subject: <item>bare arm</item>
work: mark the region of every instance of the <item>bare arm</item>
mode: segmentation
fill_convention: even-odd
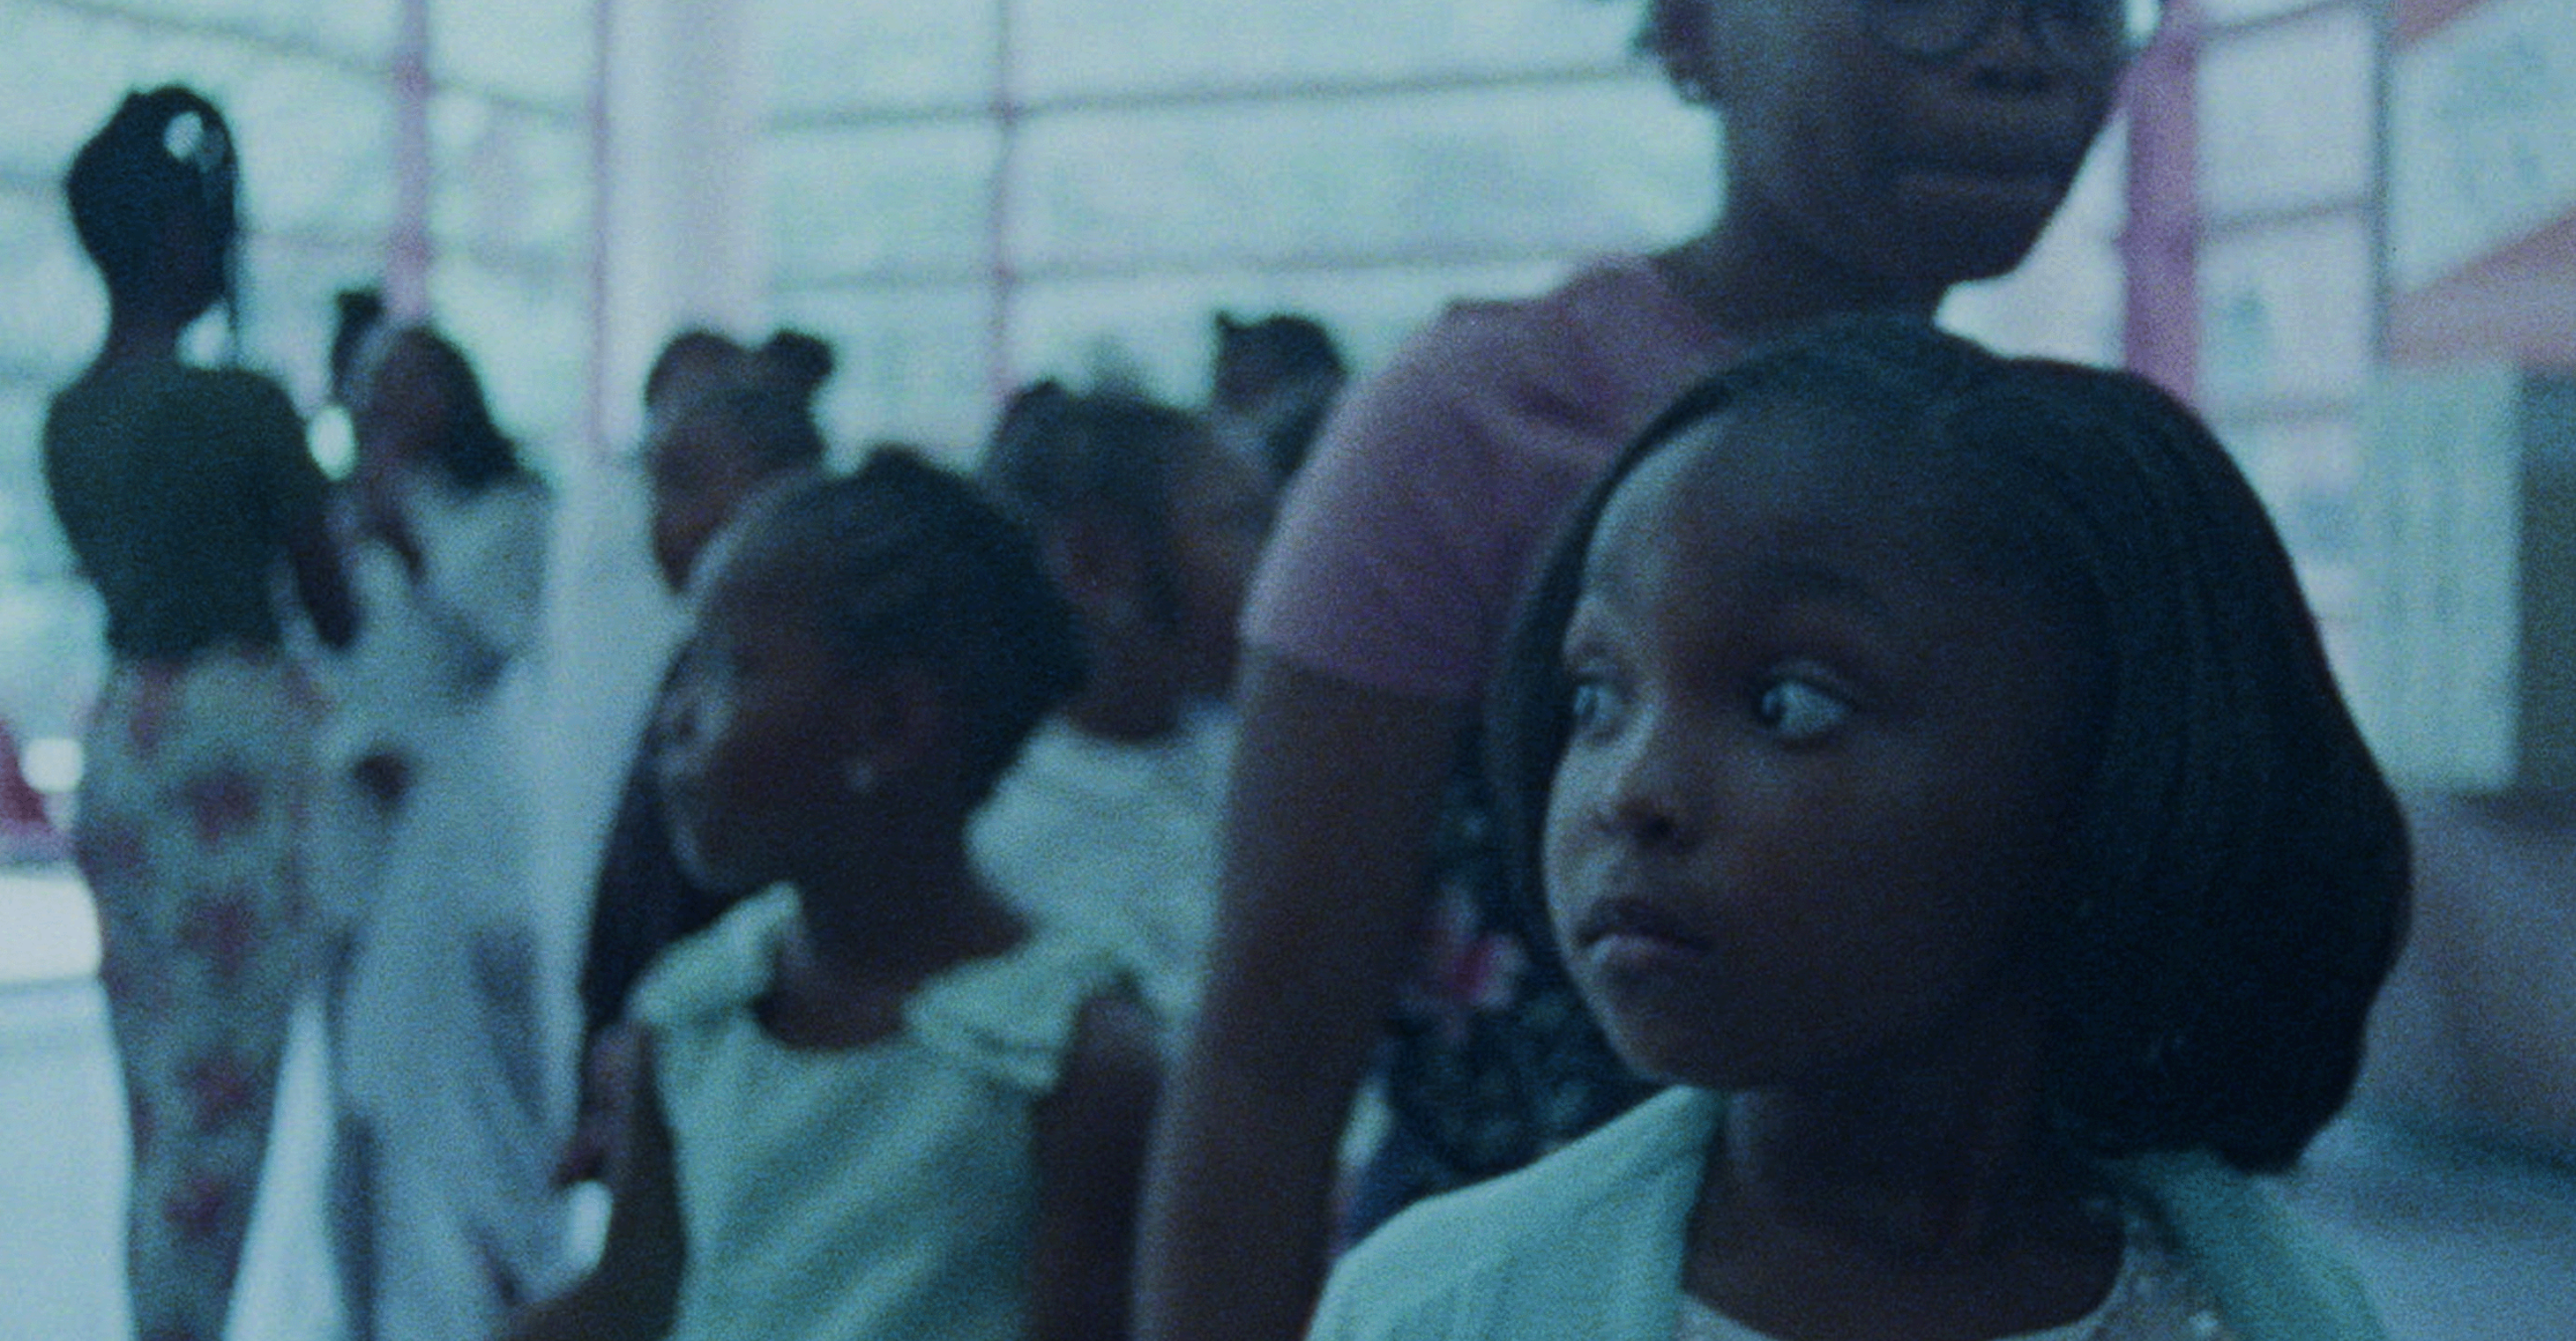
[[[1403,972],[1412,960],[1436,808],[1463,713],[1459,705],[1366,689],[1256,654],[1247,665],[1238,755],[1229,798],[1221,909],[1204,1002],[1157,1130],[1149,1165],[1138,1275],[1138,1335],[1156,1341],[1294,1341],[1304,1332],[1326,1262],[1339,1139]]]
[[[1153,1017],[1132,997],[1112,996],[1094,1000],[1083,1012],[1073,1052],[1057,1089],[1037,1110],[1035,1138],[1040,1200],[1032,1257],[1028,1332],[1031,1341],[1120,1341],[1128,1335],[1129,1289],[1142,1165],[1160,1082],[1159,1042]]]
[[[625,1093],[614,1114],[620,1128],[610,1158],[611,1212],[599,1264],[569,1289],[522,1312],[503,1331],[504,1341],[652,1341],[667,1334],[675,1318],[686,1248],[671,1137],[653,1077],[649,1035],[637,1031],[630,1069],[624,1072]]]

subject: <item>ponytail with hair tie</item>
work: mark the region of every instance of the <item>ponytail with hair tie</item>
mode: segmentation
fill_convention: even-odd
[[[136,296],[149,280],[166,221],[182,210],[198,213],[227,257],[221,297],[229,309],[236,301],[230,265],[237,228],[238,160],[230,127],[216,104],[192,88],[175,84],[127,94],[109,120],[74,156],[63,184],[76,235],[99,269],[112,295]]]

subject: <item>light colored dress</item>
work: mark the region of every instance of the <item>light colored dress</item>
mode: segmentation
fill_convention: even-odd
[[[1328,1283],[1309,1341],[1673,1341],[1688,1320],[1682,1281],[1687,1231],[1725,1100],[1709,1091],[1677,1087],[1649,1100],[1609,1126],[1517,1173],[1417,1204],[1339,1261]],[[2263,1187],[2206,1153],[2142,1156],[2105,1167],[2140,1216],[2132,1241],[2144,1250],[2134,1275],[2081,1334],[2098,1341],[2386,1341],[2360,1282]]]
[[[1996,1341],[2232,1341],[2232,1335],[2161,1227],[2143,1217],[2132,1216],[2118,1274],[2102,1299],[2082,1316],[2068,1322],[2000,1337]],[[1781,1341],[1746,1325],[1685,1293],[1672,1341]]]
[[[1235,735],[1232,714],[1213,708],[1189,715],[1169,738],[1146,744],[1116,742],[1085,733],[1059,717],[1042,725],[976,818],[970,834],[975,859],[993,886],[1029,916],[1063,926],[1115,951],[1138,970],[1145,999],[1166,1025],[1168,1038],[1195,1012],[1215,909],[1221,812]]]
[[[354,1335],[388,1341],[492,1334],[515,1303],[561,1285],[565,1206],[548,1181],[568,1120],[558,1079],[527,868],[529,806],[519,749],[550,509],[543,486],[520,479],[467,496],[423,490],[412,502],[424,563],[413,579],[380,552],[361,557],[357,572],[367,623],[342,677],[352,709],[335,734],[343,760],[389,749],[410,761],[410,784],[385,824],[382,855],[339,874],[355,928],[335,1015],[335,1084],[343,1118],[333,1213]]]
[[[778,951],[798,918],[794,891],[779,887],[745,902],[705,931],[673,946],[635,993],[633,1015],[652,1031],[655,1080],[671,1136],[686,1249],[673,1341],[903,1338],[907,1341],[1001,1341],[1022,1336],[1038,1197],[1033,1110],[1055,1087],[1086,1003],[1123,985],[1115,957],[1071,937],[1042,931],[1005,954],[968,963],[930,980],[906,1004],[901,1032],[856,1050],[795,1049],[777,1042],[757,1020],[754,1006],[772,985]]]

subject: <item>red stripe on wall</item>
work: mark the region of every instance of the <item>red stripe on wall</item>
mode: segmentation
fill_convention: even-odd
[[[2576,217],[2569,216],[2420,290],[2397,296],[2392,302],[2387,329],[2387,357],[2391,363],[2418,364],[2454,361],[2464,357],[2513,355],[2526,362],[2576,369]]]

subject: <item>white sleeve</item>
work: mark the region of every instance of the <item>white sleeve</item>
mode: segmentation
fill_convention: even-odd
[[[536,484],[505,483],[466,500],[424,500],[415,515],[423,556],[419,595],[446,627],[498,662],[517,657],[532,649],[539,624],[551,511],[548,493]]]

